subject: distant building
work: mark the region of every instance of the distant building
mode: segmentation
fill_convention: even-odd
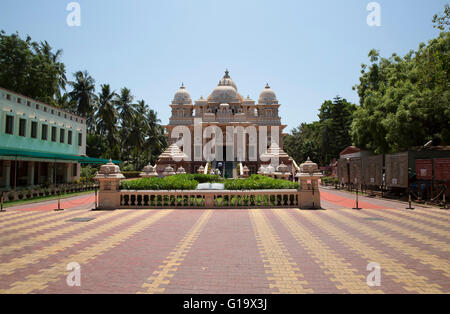
[[[71,182],[80,178],[80,163],[102,163],[106,161],[86,157],[86,120],[76,115],[2,88],[0,88],[0,189],[7,190],[22,186],[30,186],[44,184],[54,184]]]
[[[257,173],[262,165],[268,165],[271,159],[278,158],[279,162],[287,166],[290,172],[294,173],[293,164],[293,159],[283,151],[283,130],[287,127],[281,123],[279,112],[280,105],[275,93],[268,84],[261,93],[257,102],[249,97],[242,97],[235,83],[231,78],[227,70],[224,77],[220,80],[218,85],[206,99],[202,97],[193,103],[191,96],[184,85],[177,91],[171,104],[172,114],[169,124],[166,128],[169,134],[169,148],[160,157],[157,163],[157,169],[160,174],[168,166],[185,169],[188,173],[196,173],[199,168],[203,169],[208,162],[202,154],[202,149],[209,140],[202,136],[206,128],[211,126],[220,128],[223,135],[223,159],[221,155],[217,160],[210,160],[212,168],[219,168],[225,177],[235,177],[237,173],[237,166],[240,162],[252,173]],[[178,148],[176,143],[177,139],[170,138],[172,131],[179,126],[188,127],[191,133],[191,150],[193,159],[185,162],[180,161],[184,153]],[[255,130],[255,137],[247,133],[244,145],[239,146],[238,134],[234,134],[232,138],[227,138],[227,127]],[[201,133],[198,138],[194,136],[195,119],[200,120]],[[267,140],[265,144],[261,144],[260,140],[263,127],[267,132]],[[234,152],[234,158],[228,158],[227,152]],[[272,129],[277,138],[272,138]]]

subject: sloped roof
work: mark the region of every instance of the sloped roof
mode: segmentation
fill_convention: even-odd
[[[290,157],[282,148],[281,149],[277,143],[272,143],[268,150],[259,157],[262,159],[281,158],[290,158]]]
[[[181,150],[179,146],[176,143],[171,145],[159,156],[159,160],[172,161],[178,162],[188,158],[188,156],[182,151]]]

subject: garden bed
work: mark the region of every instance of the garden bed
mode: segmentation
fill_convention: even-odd
[[[213,175],[195,174],[186,174],[182,175],[178,175],[162,178],[145,178],[134,180],[121,182],[120,190],[147,191],[151,190],[156,191],[163,190],[167,191],[174,190],[179,190],[183,191],[192,190],[196,190],[199,183],[223,183],[225,186],[225,190],[243,191],[244,190],[295,190],[299,189],[299,184],[294,182],[276,179],[259,175],[252,175],[251,177],[244,179],[230,179],[226,180],[218,176]]]

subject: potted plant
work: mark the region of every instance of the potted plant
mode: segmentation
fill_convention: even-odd
[[[8,200],[10,201],[14,201],[15,199],[15,192],[11,191],[8,193]]]

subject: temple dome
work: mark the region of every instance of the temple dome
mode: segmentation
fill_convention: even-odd
[[[179,90],[175,93],[174,100],[173,98],[172,104],[179,105],[186,105],[186,104],[190,105],[192,104],[192,100],[190,95],[188,91],[186,89],[183,83]]]
[[[260,95],[259,99],[259,103],[262,104],[269,104],[278,103],[275,92],[271,89],[269,85],[267,84],[265,88]]]
[[[220,80],[218,86],[232,86],[237,92],[237,87],[235,83],[231,78],[229,75],[229,71],[227,70],[226,69],[224,77]]]
[[[238,93],[236,85],[229,75],[229,71],[226,71],[224,76],[219,82],[218,86],[216,87],[208,98],[208,102],[217,103],[238,103],[242,102],[242,98]]]

